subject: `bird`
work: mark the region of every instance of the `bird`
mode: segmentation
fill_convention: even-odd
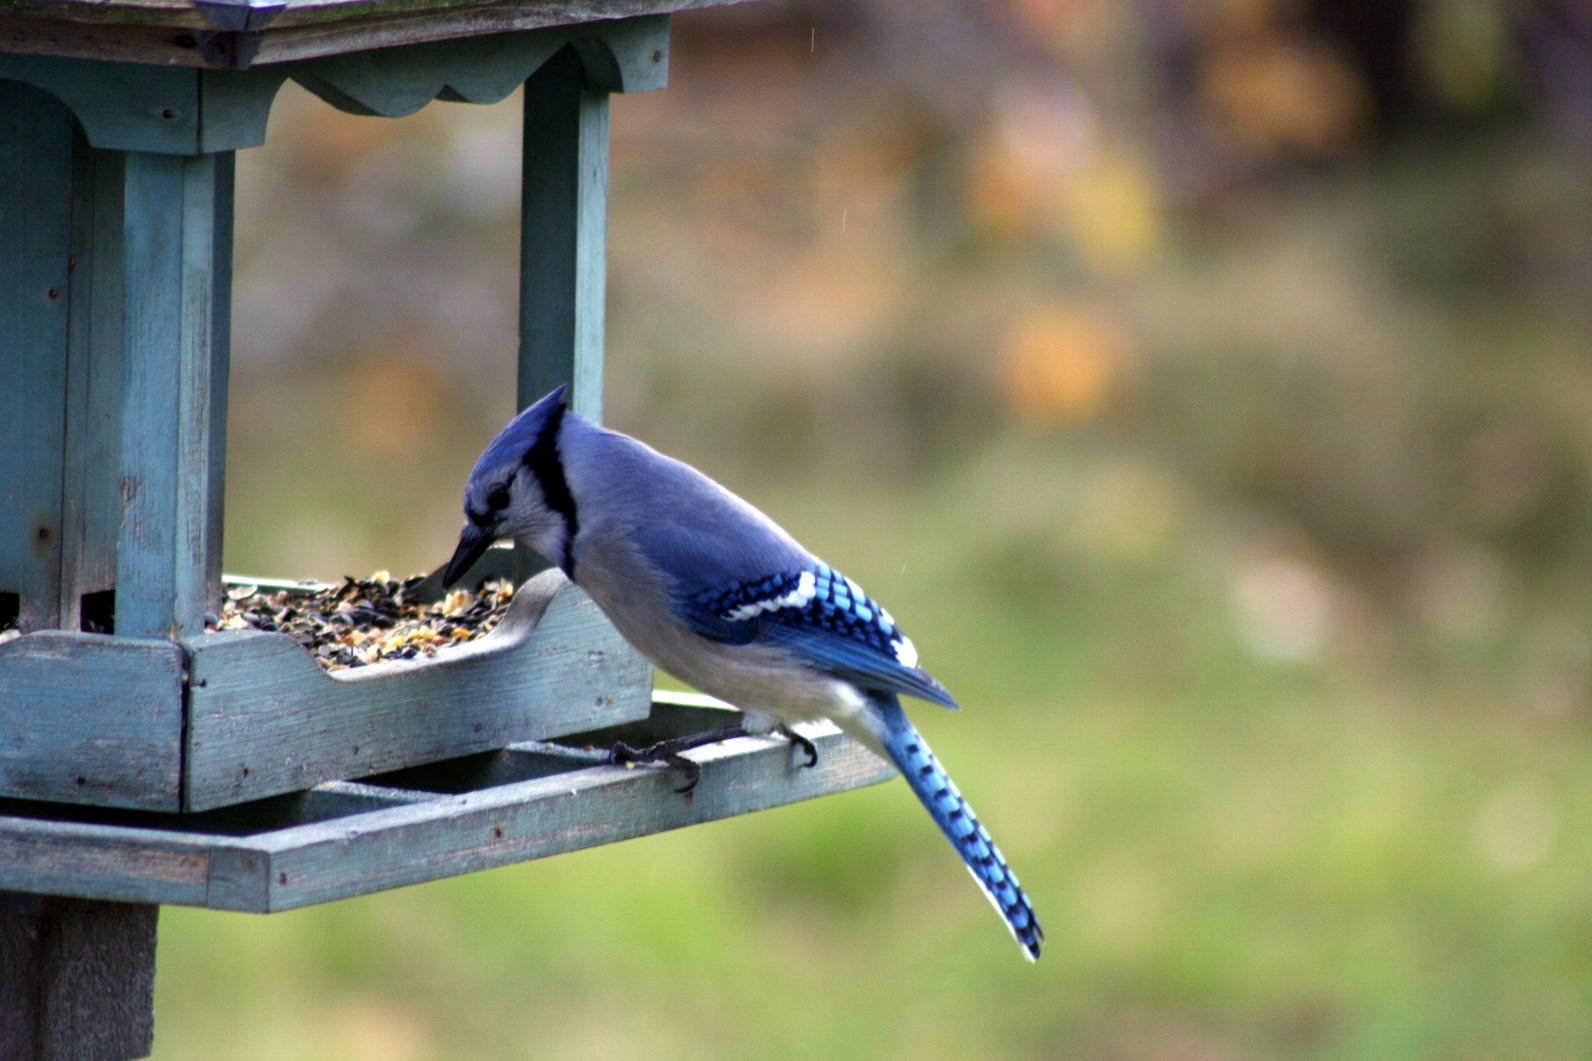
[[[694,786],[697,767],[678,752],[728,735],[782,733],[802,746],[813,766],[817,751],[790,726],[823,718],[897,768],[997,910],[1028,961],[1038,960],[1044,936],[1030,901],[1005,858],[906,714],[899,699],[904,695],[954,709],[959,705],[946,688],[918,665],[916,648],[891,615],[851,580],[816,557],[760,510],[694,468],[576,413],[565,400],[566,383],[517,414],[488,444],[471,470],[464,492],[465,525],[443,576],[444,586],[454,586],[497,539],[517,539],[556,566],[596,604],[623,637],[661,670],[742,710],[741,725],[640,750],[617,745],[613,762],[662,761],[684,769]]]

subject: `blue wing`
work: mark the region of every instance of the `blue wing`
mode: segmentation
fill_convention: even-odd
[[[886,611],[865,594],[858,585],[821,562],[815,562],[759,578],[703,587],[686,587],[676,603],[677,613],[700,634],[728,644],[767,643],[781,646],[812,667],[868,688],[897,692],[956,708],[956,701],[938,681],[917,667],[915,648]]]

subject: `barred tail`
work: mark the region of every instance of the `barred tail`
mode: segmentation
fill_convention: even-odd
[[[877,697],[875,703],[884,724],[880,736],[884,748],[941,830],[952,843],[984,893],[999,912],[1029,961],[1037,960],[1044,937],[1029,900],[999,849],[905,714],[894,694]]]

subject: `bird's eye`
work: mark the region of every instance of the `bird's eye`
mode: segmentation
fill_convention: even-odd
[[[500,510],[506,508],[510,500],[508,489],[501,484],[492,489],[487,498],[488,505],[494,510]]]

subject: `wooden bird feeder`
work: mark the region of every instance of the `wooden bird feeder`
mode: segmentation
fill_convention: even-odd
[[[649,668],[561,574],[546,572],[522,585],[501,625],[479,642],[426,659],[327,674],[286,634],[205,630],[204,614],[220,610],[234,151],[263,143],[271,100],[289,78],[345,112],[405,115],[436,99],[489,104],[525,84],[519,397],[522,406],[563,381],[587,416],[600,413],[609,94],[664,86],[670,12],[712,0],[0,0],[0,622],[0,771],[0,1057],[143,1057],[150,1048],[156,910],[163,903],[268,913],[626,838],[874,783],[893,771],[828,727],[812,727],[820,766],[804,771],[783,740],[742,738],[700,750],[701,783],[687,800],[673,771],[611,767],[595,748],[713,729],[724,715],[706,698],[653,695]]]

